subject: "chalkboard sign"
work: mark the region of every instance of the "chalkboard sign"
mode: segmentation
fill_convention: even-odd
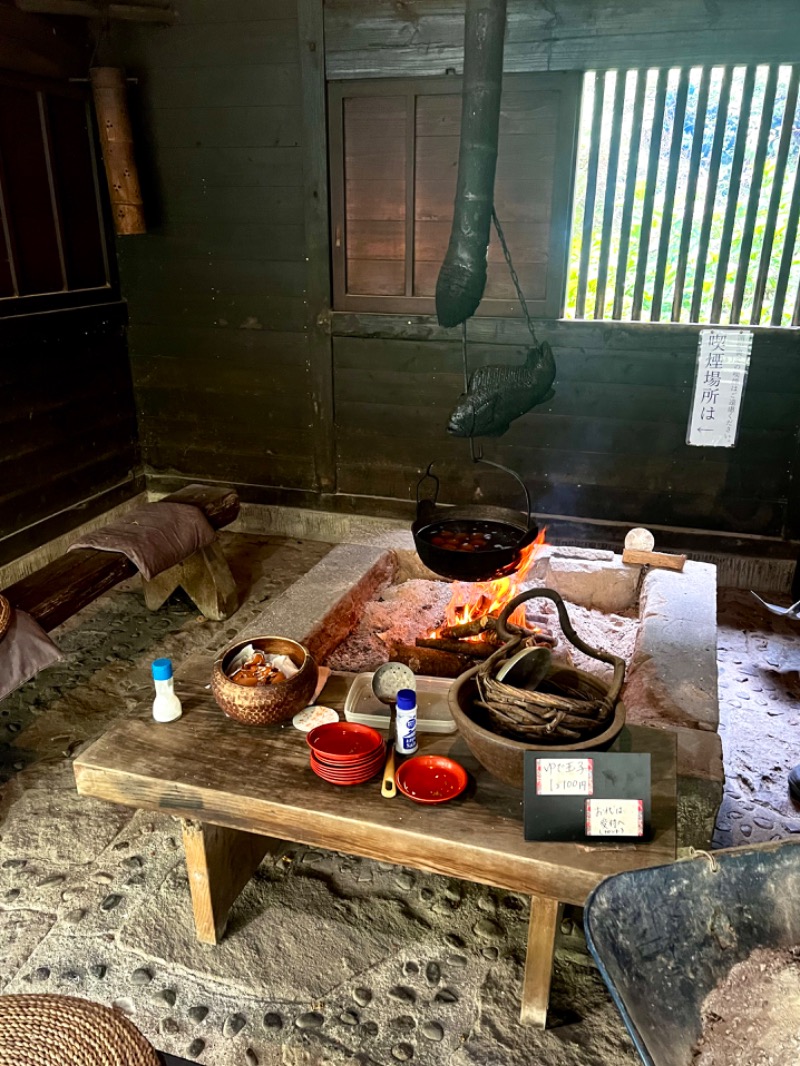
[[[550,753],[540,751],[526,751],[524,766],[524,834],[526,840],[596,842],[614,840],[645,841],[651,836],[651,769],[649,753],[614,752]]]

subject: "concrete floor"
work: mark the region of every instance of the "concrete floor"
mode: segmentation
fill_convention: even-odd
[[[150,691],[149,662],[162,654],[179,661],[191,651],[217,648],[255,617],[264,603],[325,555],[324,544],[226,534],[222,541],[247,601],[234,618],[222,624],[203,621],[189,604],[176,598],[154,615],[145,610],[135,580],[103,597],[55,634],[68,658],[0,705],[0,920],[0,991],[58,991],[118,1005],[160,1049],[215,1065],[391,1063],[593,1066],[634,1063],[637,1058],[583,943],[577,913],[567,912],[554,975],[551,1028],[545,1033],[519,1028],[517,1017],[528,907],[522,896],[296,845],[265,862],[236,905],[227,939],[216,948],[200,947],[193,938],[188,890],[176,821],[79,798],[74,790],[70,756]],[[800,814],[786,797],[785,773],[800,757],[797,698],[800,693],[800,632],[766,614],[745,593],[720,593],[721,722],[728,780],[715,843],[719,846],[783,837],[800,830]]]

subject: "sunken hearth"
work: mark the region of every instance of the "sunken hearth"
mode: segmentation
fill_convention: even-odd
[[[463,639],[487,652],[496,646],[491,620],[516,593],[530,587],[549,587],[564,596],[573,626],[588,644],[624,657],[628,674],[623,694],[630,722],[671,730],[677,738],[679,843],[683,846],[707,847],[722,794],[723,773],[718,726],[716,643],[716,567],[688,561],[682,573],[627,566],[612,552],[546,545],[533,554],[527,570],[506,581],[500,601],[484,586],[443,581],[422,566],[409,533],[388,533],[365,543],[341,544],[269,606],[258,621],[259,632],[279,632],[306,643],[320,662],[338,670],[369,671],[392,658],[406,658],[421,673],[452,676],[475,661],[475,651],[464,649]],[[553,605],[544,599],[529,601],[513,621],[530,629],[533,639],[553,647],[554,657],[605,678],[608,667],[579,653],[562,635]]]

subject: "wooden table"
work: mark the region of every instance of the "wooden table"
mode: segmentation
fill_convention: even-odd
[[[591,890],[607,876],[630,869],[667,863],[675,858],[675,739],[669,732],[632,726],[620,738],[634,750],[652,752],[654,838],[645,844],[547,844],[523,840],[521,793],[494,780],[474,759],[458,735],[420,734],[420,751],[449,754],[464,765],[472,777],[466,793],[448,804],[424,808],[401,796],[388,801],[380,796],[380,779],[355,787],[334,787],[317,778],[310,769],[305,736],[291,727],[246,727],[223,717],[206,687],[211,665],[205,661],[182,673],[178,687],[185,715],[173,724],[154,723],[149,704],[111,728],[75,760],[75,774],[79,793],[132,807],[169,813],[183,820],[183,836],[198,940],[213,944],[222,937],[231,906],[267,852],[288,840],[409,866],[530,895],[531,909],[520,1021],[545,1027],[554,953],[562,903],[583,904]],[[344,679],[333,677],[319,702],[342,706]]]

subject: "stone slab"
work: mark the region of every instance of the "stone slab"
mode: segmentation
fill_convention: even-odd
[[[321,880],[296,878],[289,898],[280,878],[270,874],[269,861],[262,866],[234,904],[224,939],[212,949],[196,940],[186,871],[182,861],[172,869],[157,893],[151,894],[119,932],[120,945],[177,969],[224,983],[227,988],[274,1000],[316,999],[392,955],[399,941],[423,937],[425,927],[411,920],[401,902],[369,895],[361,896],[357,906],[333,892]]]
[[[241,637],[278,634],[304,643],[319,660],[325,658],[353,628],[360,617],[363,606],[378,590],[391,582],[397,567],[396,556],[389,550],[353,544],[340,544],[335,547],[315,566],[273,601],[242,630]]]
[[[643,723],[667,722],[714,731],[718,724],[716,588],[716,569],[713,565],[689,561],[682,573],[651,569],[644,578],[640,598],[640,626],[633,658],[624,692],[624,698],[632,721]]]
[[[5,988],[35,949],[48,933],[54,924],[55,916],[36,911],[16,910],[5,910],[0,907],[0,990]]]
[[[2,826],[0,842],[0,861],[28,859],[37,856],[65,868],[90,862],[106,847],[133,815],[130,809],[79,796],[74,789],[49,792],[42,788],[33,788],[23,792],[14,805],[13,816]],[[73,833],[64,831],[65,825],[79,827],[79,831]]]
[[[558,554],[551,554],[545,575],[546,585],[560,593],[565,599],[591,609],[595,609],[608,613],[617,613],[635,607],[641,568],[623,564],[621,557],[610,553],[593,553],[600,556],[610,555],[611,559]]]

